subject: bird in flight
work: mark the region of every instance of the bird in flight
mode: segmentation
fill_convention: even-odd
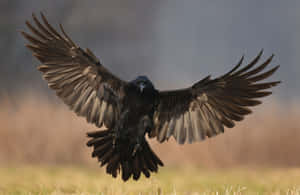
[[[163,166],[162,162],[150,147],[145,137],[154,138],[161,143],[168,140],[172,137],[180,144],[191,143],[204,140],[224,132],[224,127],[233,128],[236,122],[243,120],[244,116],[251,113],[250,108],[261,103],[258,99],[269,95],[273,92],[266,90],[277,85],[281,81],[267,82],[260,82],[273,74],[280,66],[265,70],[272,60],[273,55],[263,62],[257,65],[262,55],[262,50],[248,65],[242,66],[243,56],[234,68],[222,76],[215,78],[208,76],[188,87],[183,89],[164,91],[157,90],[147,76],[139,76],[131,81],[124,81],[109,71],[89,49],[84,50],[75,44],[60,25],[61,33],[54,29],[48,22],[42,12],[40,21],[33,13],[34,26],[26,20],[26,24],[31,33],[20,32],[30,43],[26,45],[41,63],[38,68],[51,89],[55,90],[57,96],[61,98],[65,104],[79,116],[85,117],[87,121],[105,129],[87,133],[89,140],[86,145],[93,148],[92,157],[96,157],[101,166],[106,166],[106,172],[116,178],[119,173],[125,182],[131,177],[135,180],[139,180],[141,173],[150,178],[150,173],[158,171],[159,166]]]

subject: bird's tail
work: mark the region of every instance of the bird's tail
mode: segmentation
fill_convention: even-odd
[[[152,150],[149,145],[145,139],[142,141],[141,146],[137,151],[133,152],[135,149],[134,144],[130,142],[130,140],[123,140],[118,142],[114,145],[114,138],[113,134],[111,130],[105,130],[99,131],[90,132],[86,135],[91,138],[87,143],[88,147],[93,147],[92,157],[97,157],[101,167],[102,166],[106,165],[106,172],[116,178],[121,171],[123,181],[127,181],[132,175],[134,180],[138,180],[142,172],[146,177],[150,177],[150,172],[158,172],[158,165],[163,166],[162,162],[156,155]]]

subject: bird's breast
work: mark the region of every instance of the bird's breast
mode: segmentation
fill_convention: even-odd
[[[128,96],[124,99],[124,104],[123,102],[124,107],[123,109],[128,111],[128,116],[125,124],[127,124],[125,126],[131,127],[136,126],[145,115],[150,116],[152,116],[153,112],[154,102],[154,98],[153,100],[150,98],[149,97],[138,94],[132,93],[132,94]]]

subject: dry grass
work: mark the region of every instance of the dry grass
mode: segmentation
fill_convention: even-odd
[[[114,179],[104,173],[99,169],[74,166],[69,167],[53,166],[23,166],[21,167],[5,167],[0,168],[0,194],[83,194],[116,195],[120,194],[124,195],[143,194],[163,195],[167,194],[178,195],[182,194],[187,195],[217,195],[222,194],[226,195],[255,194],[272,194],[277,195],[281,194],[290,195],[300,195],[300,169],[238,169],[206,170],[193,167],[181,167],[165,168],[158,174],[154,175],[149,179],[143,178],[137,182],[131,180],[125,183],[120,178]]]
[[[300,106],[288,107],[290,108],[282,107],[276,102],[270,102],[270,98],[264,105],[254,109],[255,114],[250,115],[234,129],[227,129],[225,134],[216,137],[203,142],[190,145],[179,146],[172,141],[162,144],[158,144],[155,140],[151,141],[153,147],[167,166],[170,165],[196,164],[197,166],[210,167],[255,166],[275,166],[279,167],[294,166],[300,166],[299,146],[300,140],[300,130],[298,121],[300,117],[300,112],[297,110]],[[95,130],[96,127],[87,124],[84,118],[79,118],[64,105],[57,100],[38,93],[30,92],[18,94],[12,97],[3,95],[0,102],[0,129],[0,163],[70,163],[96,165],[96,160],[90,158],[90,154],[91,150],[85,146],[87,140],[85,133],[90,130]]]

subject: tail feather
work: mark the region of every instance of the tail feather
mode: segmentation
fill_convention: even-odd
[[[149,150],[145,150],[145,163],[147,168],[149,168],[149,170],[153,172],[157,172],[158,168],[156,163],[155,162],[154,158],[151,156],[151,152]]]
[[[153,151],[153,149],[152,151],[150,147],[147,142],[148,147],[150,154],[151,158],[152,157],[155,164],[156,165],[164,166],[163,165],[163,163]]]
[[[105,154],[109,152],[111,147],[110,142],[104,142],[103,145],[99,145],[96,147],[94,147],[94,150],[92,154],[92,157],[96,157],[96,155],[99,159],[99,157],[103,157],[104,152]]]
[[[115,157],[115,155],[112,149],[111,148],[102,156],[98,156],[98,161],[101,162],[101,166],[103,166],[109,162],[112,158],[114,155]]]
[[[140,159],[142,167],[142,171],[145,176],[145,177],[149,178],[150,176],[150,174],[148,170],[150,168],[148,168],[143,155],[138,156],[140,157]]]
[[[93,147],[97,148],[97,146],[102,145],[106,142],[110,140],[111,138],[108,136],[104,137],[99,137],[92,139],[91,140],[87,142],[87,146],[95,146]]]
[[[119,154],[115,154],[109,161],[106,169],[108,171],[106,172],[110,174],[114,177],[117,177],[118,172],[120,164],[119,163],[120,159],[120,155]]]
[[[104,137],[108,135],[110,133],[107,131],[92,131],[94,132],[89,132],[87,133],[88,137],[96,138],[99,137]]]
[[[136,157],[134,158],[133,167],[133,179],[135,180],[139,179],[141,171],[141,170],[138,157]]]
[[[122,163],[121,161],[122,173],[122,179],[125,181],[127,181],[130,177],[132,174],[132,166],[130,166],[128,161],[123,161]]]
[[[97,157],[99,162],[101,166],[107,165],[106,172],[116,178],[121,171],[122,180],[126,181],[132,176],[134,180],[138,180],[143,172],[146,178],[150,177],[150,172],[158,172],[158,166],[163,166],[162,162],[156,155],[152,150],[146,140],[143,141],[141,149],[136,152],[133,157],[132,152],[134,147],[130,141],[126,139],[119,143],[117,143],[117,147],[113,147],[113,136],[111,130],[100,131],[90,132],[86,135],[92,139],[87,142],[87,146],[95,148],[92,153],[92,157]]]

